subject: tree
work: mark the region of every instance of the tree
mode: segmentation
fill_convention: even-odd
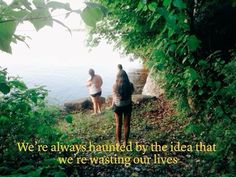
[[[11,53],[11,46],[10,46],[12,42],[16,43],[18,41],[25,42],[25,36],[17,35],[16,33],[16,29],[19,24],[27,21],[33,24],[33,25],[38,32],[41,29],[46,26],[51,26],[52,28],[54,22],[58,23],[64,27],[70,32],[70,28],[52,16],[51,12],[58,9],[61,9],[65,11],[65,17],[68,17],[72,13],[76,13],[80,14],[82,18],[88,25],[93,26],[97,23],[96,22],[102,19],[104,15],[105,9],[101,6],[97,4],[93,3],[86,3],[87,7],[81,11],[80,9],[74,10],[70,7],[69,3],[63,3],[55,1],[35,0],[31,1],[27,0],[13,0],[13,2],[9,4],[2,0],[0,2],[0,50]]]
[[[160,82],[165,90],[168,97],[177,101],[177,106],[179,114],[179,119],[189,119],[190,123],[186,128],[186,134],[193,140],[203,140],[207,142],[217,144],[218,151],[212,155],[204,155],[206,162],[202,161],[202,165],[197,169],[203,174],[214,174],[218,173],[222,174],[232,175],[235,162],[235,158],[230,158],[236,154],[233,148],[235,144],[236,92],[236,57],[235,53],[236,35],[236,26],[233,22],[236,16],[235,1],[229,1],[217,0],[213,1],[193,0],[188,1],[180,0],[145,0],[135,1],[129,0],[125,1],[121,0],[114,1],[106,0],[96,0],[110,10],[106,18],[97,24],[96,28],[91,31],[91,45],[97,44],[102,37],[116,42],[117,46],[122,46],[125,53],[132,53],[142,58],[146,66],[154,69],[161,78]],[[211,164],[212,172],[207,171],[206,163]]]
[[[54,127],[59,117],[63,116],[57,108],[52,108],[46,104],[46,97],[48,92],[42,87],[32,88],[28,88],[22,80],[18,78],[9,76],[6,69],[0,68],[0,124],[1,128],[0,133],[0,174],[6,176],[66,176],[66,171],[64,167],[61,167],[55,159],[55,153],[43,154],[36,152],[29,153],[24,152],[20,153],[18,149],[16,148],[18,143],[20,144],[25,142],[35,144],[39,143],[48,144],[54,143],[59,141],[68,136]],[[72,10],[68,4],[53,1],[35,0],[31,1],[25,0],[15,0],[10,4],[0,0],[0,50],[11,53],[11,43],[19,41],[25,42],[25,36],[16,35],[16,29],[19,24],[25,21],[32,23],[37,31],[46,26],[52,26],[54,22],[59,23],[70,31],[70,29],[51,15],[52,10],[61,9],[66,11],[65,16],[67,16],[71,13],[79,13],[84,20],[90,25],[92,25],[104,15],[100,11],[96,10],[101,7],[89,2],[84,10]],[[66,115],[65,119],[68,123],[72,123],[72,116]],[[93,15],[92,17],[88,16],[88,13]],[[100,13],[99,19],[96,13]]]

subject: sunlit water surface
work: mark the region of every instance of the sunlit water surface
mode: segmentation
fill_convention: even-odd
[[[12,45],[13,53],[14,54],[10,55],[0,51],[0,66],[8,68],[8,71],[11,76],[20,76],[30,88],[39,85],[44,85],[49,91],[48,102],[53,103],[62,104],[67,101],[89,96],[85,85],[86,81],[89,77],[88,72],[89,68],[94,68],[96,73],[102,76],[104,83],[102,89],[103,96],[111,95],[111,89],[114,82],[117,71],[117,64],[119,63],[123,65],[124,69],[128,72],[142,67],[142,64],[137,60],[131,62],[129,57],[122,57],[118,51],[114,51],[113,46],[103,42],[98,47],[94,48],[90,52],[85,42],[87,37],[85,32],[83,31],[72,32],[72,36],[62,28],[45,28],[38,32],[31,30],[24,30],[24,28],[18,31],[18,33],[26,34],[33,39],[27,40],[30,47],[29,49],[22,43]]]

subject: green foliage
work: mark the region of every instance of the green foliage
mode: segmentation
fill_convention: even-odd
[[[58,108],[52,108],[46,105],[45,99],[47,95],[47,91],[43,87],[33,88],[27,88],[23,81],[18,78],[7,76],[7,70],[0,68],[0,124],[1,128],[0,133],[0,139],[1,143],[0,150],[0,174],[3,175],[32,177],[43,176],[67,176],[63,168],[58,165],[57,161],[51,159],[56,155],[49,153],[42,154],[38,152],[19,152],[17,148],[17,142],[27,142],[33,144],[41,143],[44,144],[52,144],[61,140],[67,140],[68,135],[63,134],[54,127],[58,117],[61,116]],[[87,7],[83,11],[79,10],[72,10],[68,3],[63,3],[55,1],[37,0],[30,1],[26,0],[13,0],[10,4],[0,1],[0,50],[11,53],[11,43],[14,42],[20,41],[25,43],[25,36],[15,34],[17,26],[21,23],[25,21],[31,22],[37,31],[46,26],[52,26],[54,21],[71,31],[68,27],[60,21],[52,17],[51,12],[57,9],[61,9],[66,10],[65,16],[68,17],[72,12],[79,13],[87,24],[94,27],[98,21],[101,20],[106,12],[105,8],[94,3],[86,3]],[[65,116],[65,120],[72,125],[74,116],[70,115]],[[76,141],[80,141],[77,137]]]
[[[13,36],[14,32],[15,34],[16,26],[17,26],[16,22],[8,22],[7,24],[1,23],[0,24],[0,49],[9,53],[11,53],[10,43],[11,43]]]
[[[183,120],[187,118],[189,123],[185,128],[185,133],[176,138],[184,138],[192,135],[191,141],[202,141],[218,145],[217,152],[207,155],[201,156],[201,163],[193,162],[194,170],[197,176],[235,176],[235,146],[236,126],[235,122],[236,114],[236,78],[235,23],[231,23],[235,20],[235,1],[225,1],[221,0],[211,1],[200,1],[166,0],[162,1],[144,0],[137,1],[125,0],[112,1],[108,0],[96,0],[102,4],[92,3],[86,3],[87,7],[82,11],[78,10],[74,11],[66,4],[41,0],[36,0],[32,2],[25,0],[16,0],[9,5],[0,0],[0,49],[7,52],[11,52],[10,43],[17,40],[24,41],[23,37],[15,35],[15,30],[18,24],[23,21],[30,21],[38,30],[47,25],[51,26],[53,19],[49,11],[59,8],[72,12],[80,13],[86,24],[92,26],[91,35],[91,44],[97,44],[101,38],[105,37],[110,41],[115,41],[118,47],[123,46],[125,53],[132,53],[141,58],[149,68],[153,68],[160,77],[160,82],[166,92],[167,96],[175,100],[178,113],[177,118]],[[78,132],[73,131],[68,135],[61,136],[52,126],[55,121],[55,112],[49,111],[45,104],[44,99],[47,94],[43,88],[28,89],[23,82],[16,78],[8,78],[5,70],[0,71],[0,110],[1,138],[2,146],[0,159],[1,165],[0,172],[5,175],[44,176],[48,174],[52,176],[63,176],[64,172],[53,165],[49,169],[47,159],[39,154],[20,156],[17,152],[16,148],[12,148],[12,142],[24,140],[31,142],[36,141],[50,143],[59,139],[66,139],[71,136],[77,136]],[[73,118],[69,114],[65,119],[72,129],[74,125]],[[36,165],[32,162],[38,158],[41,163]],[[87,133],[89,128],[81,130],[81,134]],[[86,125],[86,122],[79,122],[77,126]],[[89,138],[97,139],[96,134]],[[9,163],[16,160],[15,166]],[[181,175],[192,176],[187,172]],[[92,125],[96,127],[97,123]]]
[[[196,52],[197,48],[199,48],[200,41],[198,40],[196,36],[192,35],[191,35],[188,40],[188,46],[189,50],[194,52],[195,50]]]
[[[187,7],[186,5],[187,4],[182,1],[184,0],[174,0],[173,2],[173,6],[174,6],[180,9],[183,9]]]
[[[45,97],[47,96],[47,92],[43,87],[33,88],[29,88],[18,78],[8,76],[6,69],[0,69],[0,119],[0,124],[1,128],[0,133],[0,139],[1,143],[0,152],[1,153],[0,160],[0,171],[1,175],[24,176],[40,176],[44,173],[49,174],[48,166],[43,164],[48,157],[48,155],[39,154],[37,151],[33,152],[19,152],[17,146],[17,142],[28,142],[32,144],[39,143],[49,144],[57,142],[63,134],[53,127],[57,121],[57,119],[60,115],[58,108],[51,108],[45,105]],[[60,173],[57,162],[54,166],[50,166],[51,170]],[[42,165],[38,163],[42,161]]]
[[[157,3],[155,2],[151,2],[153,3],[148,4],[148,8],[149,10],[154,12],[155,11],[157,7]]]
[[[24,38],[23,38],[19,35],[15,34],[16,29],[19,24],[25,21],[28,21],[33,24],[33,25],[37,31],[46,26],[52,26],[54,20],[52,16],[51,15],[50,10],[60,9],[64,9],[70,12],[72,11],[69,6],[68,4],[65,4],[53,1],[37,0],[33,0],[32,2],[27,0],[15,0],[8,4],[3,1],[0,2],[0,15],[1,13],[0,20],[0,50],[10,53],[12,52],[10,44],[17,41],[18,40],[24,42]]]
[[[115,41],[118,47],[124,48],[124,53],[131,53],[143,59],[146,65],[150,69],[154,69],[156,73],[160,78],[159,82],[165,90],[167,96],[176,100],[180,120],[189,116],[190,122],[186,129],[186,135],[192,135],[196,141],[201,140],[211,143],[217,144],[219,148],[216,156],[208,156],[202,157],[203,161],[196,170],[199,172],[199,176],[217,174],[224,175],[233,173],[233,165],[235,168],[235,158],[230,158],[234,152],[233,148],[235,140],[235,132],[231,131],[235,128],[236,86],[236,64],[235,37],[236,26],[232,22],[236,16],[235,5],[234,1],[225,2],[221,0],[213,1],[188,1],[178,0],[150,1],[118,1],[112,2],[108,0],[96,0],[109,9],[108,16],[91,31],[91,37],[89,42],[92,46],[98,43],[100,39],[104,37],[109,41]],[[208,171],[207,166],[212,169]]]
[[[96,22],[100,21],[103,17],[103,15],[102,11],[98,8],[94,8],[86,7],[81,14],[81,16],[85,23],[90,26],[94,27],[96,26]]]
[[[30,1],[26,0],[14,0],[9,4],[3,1],[0,1],[0,50],[8,53],[12,53],[11,47],[11,43],[14,42],[20,41],[25,43],[25,37],[20,35],[15,34],[17,26],[21,23],[27,21],[31,23],[38,32],[41,29],[46,26],[51,26],[52,28],[54,22],[58,23],[64,27],[70,32],[71,32],[69,28],[65,24],[58,20],[54,18],[51,14],[52,11],[59,9],[66,10],[65,17],[67,17],[72,13],[77,13],[81,15],[81,17],[88,26],[95,27],[96,23],[103,19],[108,10],[99,4],[90,2],[85,3],[87,7],[82,10],[79,9],[75,10],[71,9],[69,3],[64,3],[55,1],[37,0]]]
[[[42,8],[34,10],[26,17],[30,19],[29,20],[34,26],[37,31],[44,27],[45,26],[52,26],[53,22],[51,15],[48,10],[44,8]]]
[[[83,9],[84,10],[80,13],[81,17],[85,23],[85,24],[94,28],[96,27],[96,23],[100,21],[105,17],[107,13],[107,9],[103,6],[99,4],[91,2],[86,2],[87,7]]]
[[[66,123],[72,123],[73,121],[73,116],[72,115],[68,115],[64,117],[66,118],[64,119],[68,122]]]

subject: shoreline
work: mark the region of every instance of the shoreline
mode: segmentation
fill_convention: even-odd
[[[142,90],[146,82],[148,72],[147,69],[143,68],[138,68],[134,69],[127,71],[128,77],[129,75],[130,81],[134,84],[135,90],[135,94],[141,94],[142,92]],[[79,96],[77,97],[73,95],[73,98],[65,99],[56,98],[50,95],[50,92],[52,91],[48,90],[49,94],[46,99],[48,103],[48,105],[58,105],[59,107],[63,107],[63,105],[67,102],[72,102],[76,100],[84,99],[89,97],[89,93],[88,92],[83,96]],[[105,86],[103,93],[102,92],[102,97],[108,98],[112,94],[112,90],[111,88],[109,93],[107,90],[107,85],[103,85],[104,88]],[[112,89],[112,86],[111,87]]]

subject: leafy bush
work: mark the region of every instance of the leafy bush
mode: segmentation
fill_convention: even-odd
[[[116,41],[118,47],[122,46],[125,53],[131,53],[141,58],[149,68],[155,69],[156,74],[160,76],[160,83],[163,87],[168,97],[177,101],[177,107],[179,114],[179,119],[190,119],[190,123],[186,128],[185,137],[193,141],[203,141],[208,143],[217,144],[217,152],[207,155],[202,156],[201,164],[196,167],[197,174],[201,176],[209,174],[213,176],[217,174],[228,176],[234,174],[235,162],[235,141],[236,133],[235,133],[236,81],[236,55],[235,50],[236,40],[236,26],[233,22],[236,16],[235,5],[235,1],[225,1],[221,0],[211,1],[204,1],[200,0],[194,1],[173,0],[155,1],[151,0],[145,1],[117,1],[113,2],[106,0],[96,0],[109,9],[106,19],[99,23],[91,32],[91,37],[89,42],[92,46],[96,44],[104,37],[109,40]]]
[[[60,138],[61,134],[57,129],[53,127],[57,120],[60,114],[59,110],[56,108],[50,108],[46,105],[44,100],[47,95],[47,91],[43,87],[33,88],[29,88],[18,78],[8,76],[6,69],[1,69],[0,72],[0,123],[1,127],[0,134],[0,139],[1,143],[0,150],[1,154],[0,159],[0,170],[1,174],[6,175],[13,174],[18,177],[21,174],[29,174],[25,176],[40,176],[40,174],[55,168],[55,171],[58,171],[57,162],[51,161],[53,165],[49,167],[47,164],[54,154],[41,154],[38,152],[19,152],[17,145],[18,142],[26,142],[34,145],[36,143],[46,144],[55,143]]]

